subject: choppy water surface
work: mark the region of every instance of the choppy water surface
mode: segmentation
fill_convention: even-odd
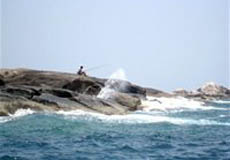
[[[210,105],[205,107],[195,102],[180,99],[179,101],[171,101],[164,100],[165,103],[161,104],[156,101],[145,102],[148,107],[141,111],[125,116],[107,116],[99,114],[91,114],[80,111],[49,113],[36,113],[30,110],[22,110],[7,118],[0,118],[0,159],[3,160],[28,160],[32,159],[45,160],[50,160],[95,159],[145,159],[176,160],[180,159],[201,160],[230,160],[230,101],[222,101],[210,103]]]

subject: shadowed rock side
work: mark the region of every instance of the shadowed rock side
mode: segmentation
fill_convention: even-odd
[[[165,92],[155,89],[150,88],[146,88],[146,92],[147,96],[160,97],[172,97],[175,95]]]
[[[28,109],[28,108],[39,111],[55,111],[62,110],[66,111],[78,109],[90,112],[102,113],[107,115],[118,114],[126,114],[137,109],[141,102],[139,97],[145,97],[145,89],[127,82],[121,82],[126,83],[126,87],[120,91],[116,91],[114,96],[108,99],[97,98],[98,94],[105,85],[107,79],[100,79],[93,77],[89,77],[79,76],[75,74],[45,71],[41,71],[25,69],[2,69],[0,72],[0,116],[6,116],[15,113],[19,109]]]
[[[5,77],[1,76],[0,77],[0,86],[4,86],[5,84],[5,83],[3,79]]]

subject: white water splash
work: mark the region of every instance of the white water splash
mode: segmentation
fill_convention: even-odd
[[[0,123],[2,123],[17,119],[17,118],[32,114],[33,114],[36,112],[30,109],[19,109],[13,114],[8,115],[10,116],[4,117],[0,117]]]
[[[105,86],[100,92],[97,97],[103,99],[107,99],[113,96],[117,91],[125,88],[125,83],[121,82],[127,80],[125,73],[126,72],[122,69],[119,69],[111,75],[107,81],[106,80]]]
[[[111,75],[109,79],[114,79],[123,80],[127,80],[125,72],[121,67],[120,69],[119,69]]]
[[[35,113],[36,112],[30,109],[18,109],[15,113],[15,114],[9,116],[16,118],[16,117],[20,117],[28,115]]]
[[[147,112],[154,111],[158,110],[159,111],[167,112],[174,111],[174,112],[188,110],[194,111],[195,110],[228,110],[225,108],[221,108],[210,106],[206,106],[204,102],[192,100],[193,99],[188,99],[181,97],[169,98],[163,97],[159,98],[155,97],[147,97],[147,100],[142,100],[142,103],[143,111]]]

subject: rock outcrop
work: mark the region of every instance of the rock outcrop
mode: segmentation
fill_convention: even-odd
[[[196,99],[201,100],[208,100],[225,99],[230,99],[230,89],[227,88],[220,85],[218,85],[212,82],[210,82],[203,85],[203,86],[194,91],[187,91],[183,89],[174,91],[174,96],[181,96],[183,97]]]
[[[208,96],[215,96],[226,97],[230,96],[230,91],[229,89],[222,86],[218,85],[213,82],[208,82],[210,83],[207,83],[197,90],[200,92]]]
[[[101,113],[109,115],[118,114],[126,114],[141,108],[141,99],[146,99],[146,96],[161,97],[173,97],[178,96],[205,101],[216,99],[230,99],[230,90],[222,86],[212,83],[208,83],[195,91],[187,91],[183,89],[177,90],[172,93],[169,93],[150,88],[145,88],[138,86],[126,81],[113,79],[101,79],[93,77],[78,76],[76,74],[47,71],[41,71],[25,69],[0,69],[0,116],[6,116],[14,113],[19,109],[30,109],[38,111],[46,111],[50,112],[62,110],[67,111],[80,109],[84,111],[91,112]]]
[[[71,82],[68,83],[63,86],[64,89],[66,89],[80,93],[82,93],[92,95],[97,95],[104,86],[103,82],[102,84],[96,81],[89,77],[81,76],[83,77],[79,77],[75,79]]]
[[[127,82],[122,81],[121,83],[127,86],[121,90],[117,90],[114,92],[114,96],[108,99],[98,98],[97,95],[105,86],[107,81],[106,79],[100,79],[93,77],[87,77],[75,75],[76,74],[45,71],[41,71],[25,69],[5,69],[0,71],[1,79],[4,79],[3,83],[0,82],[0,116],[6,116],[15,113],[19,109],[28,109],[28,108],[39,111],[57,111],[62,110],[66,111],[79,109],[80,110],[91,112],[101,113],[109,115],[116,114],[126,114],[137,109],[141,103],[140,99],[137,95],[145,96],[145,89]]]

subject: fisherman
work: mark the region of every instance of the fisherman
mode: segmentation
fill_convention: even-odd
[[[80,66],[80,68],[77,73],[79,75],[87,76],[85,72],[83,70],[83,66]]]

